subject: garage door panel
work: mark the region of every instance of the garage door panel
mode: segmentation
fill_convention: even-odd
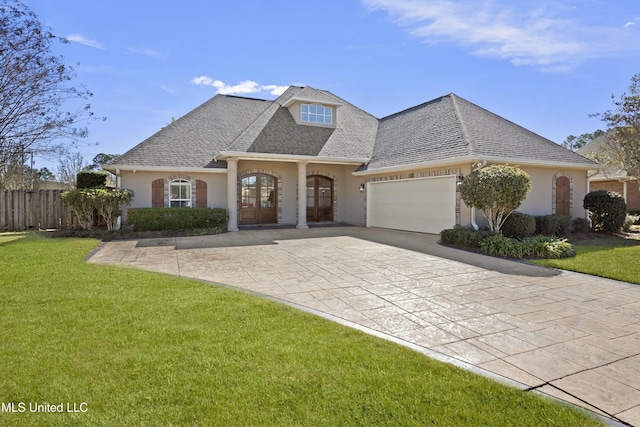
[[[368,183],[367,192],[367,226],[438,234],[442,229],[454,227],[455,223],[456,191],[456,176],[430,178],[376,182]]]

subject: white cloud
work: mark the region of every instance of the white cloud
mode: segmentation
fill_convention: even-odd
[[[514,64],[539,66],[547,70],[566,69],[588,58],[603,57],[618,53],[628,54],[630,50],[638,51],[638,40],[624,39],[619,28],[609,27],[598,27],[572,19],[563,18],[561,14],[568,11],[554,2],[534,1],[523,1],[516,4],[501,0],[363,0],[363,4],[372,10],[386,11],[398,24],[409,29],[411,35],[430,43],[452,42],[469,49],[473,54],[509,60]]]
[[[227,84],[219,80],[215,80],[207,76],[199,76],[192,79],[192,84],[210,86],[216,88],[216,93],[226,95],[239,95],[263,93],[264,92],[278,96],[282,94],[289,86],[265,85],[259,85],[256,81],[247,80],[234,85]]]
[[[129,48],[126,50],[130,53],[143,56],[146,56],[158,59],[166,59],[168,56],[168,54],[159,52],[151,49],[145,48]]]
[[[98,49],[102,49],[101,50],[105,49],[103,45],[99,42],[94,40],[88,39],[82,35],[78,34],[73,34],[66,37],[67,40],[81,44]]]

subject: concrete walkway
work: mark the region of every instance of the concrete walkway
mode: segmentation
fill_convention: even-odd
[[[116,241],[103,244],[89,262],[122,265],[220,283],[269,296],[411,346],[437,358],[509,379],[524,386],[584,407],[618,421],[640,426],[640,286],[574,273],[553,270],[443,247],[437,244],[437,236],[357,227],[329,227],[304,230],[288,229],[243,231],[213,236]]]

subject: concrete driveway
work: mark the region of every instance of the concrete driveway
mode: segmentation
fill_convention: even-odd
[[[105,242],[92,256],[90,262],[122,265],[219,283],[265,295],[411,347],[445,361],[571,402],[617,421],[640,426],[640,286],[574,273],[553,270],[443,247],[437,244],[437,236],[351,226],[307,229],[248,230],[211,236]]]

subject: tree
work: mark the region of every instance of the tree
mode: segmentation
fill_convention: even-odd
[[[506,219],[514,210],[518,208],[531,188],[531,180],[528,174],[517,167],[506,165],[493,165],[475,170],[465,177],[460,185],[461,197],[468,206],[480,209],[488,220],[491,231],[498,232]]]
[[[612,94],[612,98],[615,109],[592,115],[598,117],[607,124],[607,133],[605,142],[601,147],[600,151],[594,156],[606,166],[621,167],[626,170],[629,176],[640,178],[640,78],[640,73],[633,75],[629,88],[629,93],[622,94],[618,100]],[[640,179],[637,180],[640,186]]]
[[[569,135],[562,144],[566,148],[572,151],[575,151],[586,145],[605,133],[605,132],[599,129],[592,133],[585,133],[577,137],[573,135]]]
[[[89,170],[101,170],[104,165],[120,156],[116,154],[99,153],[92,159],[92,163],[88,167]]]
[[[78,152],[74,152],[72,153],[68,153],[60,157],[57,172],[60,181],[66,184],[68,188],[75,188],[78,173],[79,173],[87,167],[87,163],[85,161],[83,156]]]
[[[0,0],[0,188],[5,188],[5,182],[15,171],[15,165],[25,165],[25,153],[39,155],[60,152],[66,144],[75,143],[88,135],[86,121],[95,118],[88,100],[93,94],[82,86],[76,87],[70,83],[75,76],[73,67],[64,64],[64,58],[51,53],[54,43],[69,43],[63,38],[57,37],[46,27],[42,26],[37,17],[26,5],[17,0]]]
[[[43,167],[36,172],[37,179],[41,181],[45,181],[54,182],[56,179],[55,174],[46,167]]]

